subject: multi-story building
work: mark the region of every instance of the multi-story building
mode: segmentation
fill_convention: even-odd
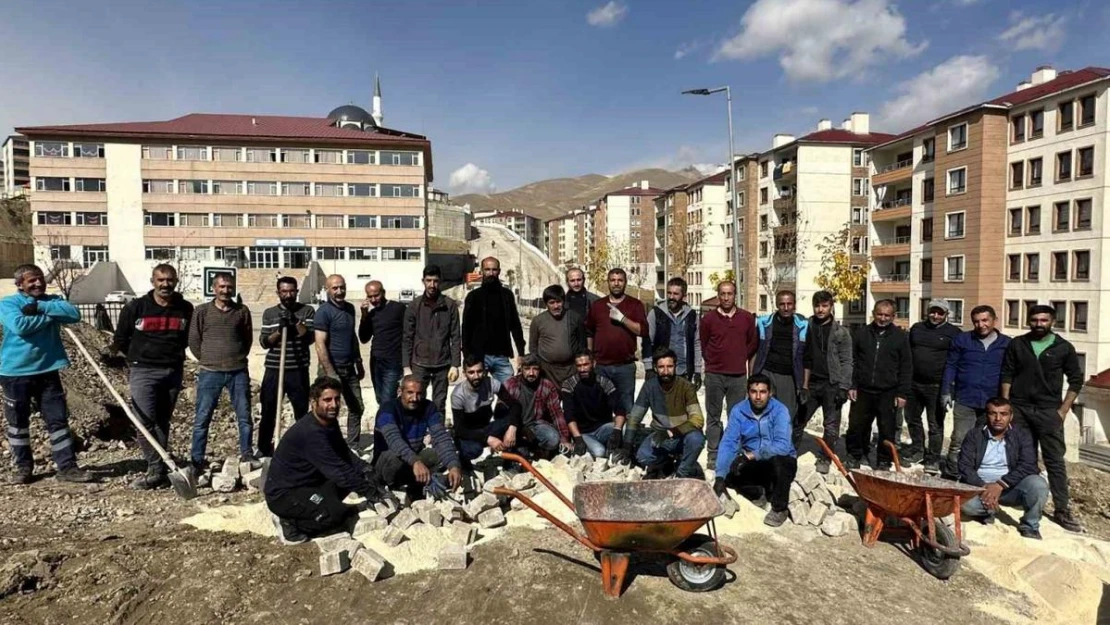
[[[491,211],[475,213],[474,218],[475,223],[484,223],[500,225],[509,229],[515,234],[542,251],[545,249],[546,230],[542,222],[537,218],[519,210],[511,210],[509,211]]]
[[[354,293],[370,278],[380,279],[393,292],[419,284],[426,247],[425,229],[426,189],[432,177],[431,144],[425,137],[379,126],[371,114],[355,105],[338,107],[325,118],[196,114],[165,121],[30,127],[17,129],[29,139],[31,197],[37,258],[70,258],[88,265],[105,259],[117,262],[132,286],[143,289],[153,263],[178,262],[183,273],[197,275],[203,266],[240,266],[240,275],[259,269],[268,289],[276,272],[295,274],[315,261],[327,273],[343,273]]]
[[[889,140],[892,135],[871,132],[868,113],[854,113],[835,130],[829,120],[822,120],[814,132],[798,138],[788,135],[775,135],[771,151],[759,155],[757,208],[758,224],[758,299],[751,305],[759,314],[774,311],[775,293],[781,290],[795,290],[799,311],[806,313],[813,293],[817,290],[816,279],[821,271],[820,244],[848,229],[859,246],[855,251],[862,263],[866,258],[866,242],[860,227],[852,228],[854,212],[866,212],[870,191],[865,149]],[[862,323],[864,298],[861,293],[861,299],[846,303],[838,303],[837,316],[848,324]]]
[[[726,180],[726,214],[731,221],[732,213],[731,185],[734,178],[736,180],[739,217],[736,221],[735,228],[740,239],[737,249],[741,260],[739,272],[736,277],[737,287],[737,305],[747,309],[752,309],[758,301],[758,296],[762,288],[758,281],[759,271],[759,259],[757,253],[760,233],[757,227],[760,205],[757,200],[760,187],[760,164],[761,158],[758,153],[735,158],[733,165],[733,176]],[[729,267],[733,267],[732,256],[732,230],[734,226],[730,224],[726,230],[727,258]]]
[[[427,190],[427,226],[428,236],[437,238],[464,242],[469,240],[472,216],[468,208],[452,204],[448,193],[433,188],[429,186]]]
[[[687,219],[687,198],[686,189],[688,184],[684,183],[672,187],[653,199],[656,223],[655,234],[655,261],[656,265],[655,288],[655,298],[659,300],[666,299],[666,281],[677,275],[686,276],[686,271],[689,265],[688,257],[684,250],[688,238]]]
[[[717,279],[723,279],[725,271],[731,267],[731,246],[730,229],[731,215],[727,214],[728,194],[726,184],[729,174],[727,168],[719,172],[687,185],[684,191],[686,198],[686,212],[685,225],[687,231],[685,245],[678,251],[686,265],[685,277],[688,284],[688,303],[698,308],[703,302],[716,296],[713,274],[717,274]]]
[[[566,266],[577,265],[581,263],[577,247],[578,239],[577,227],[580,221],[577,217],[581,211],[577,210],[546,222],[548,246],[548,256],[556,266]]]
[[[871,297],[895,297],[909,321],[923,318],[929,297],[945,297],[952,305],[952,322],[968,329],[970,308],[983,303],[995,307],[1006,332],[1021,333],[1026,321],[1026,312],[1033,304],[1050,304],[1058,310],[1057,330],[1075,344],[1089,376],[1110,367],[1110,328],[1099,325],[1099,313],[1110,304],[1102,270],[1108,257],[1101,246],[1110,238],[1110,225],[1101,218],[1110,172],[1107,158],[1110,69],[1094,68],[1058,73],[1050,67],[1040,67],[1013,92],[938,118],[871,150],[877,205],[871,215],[871,250],[876,268],[871,281]]]
[[[10,135],[5,141],[2,148],[3,174],[3,185],[0,189],[0,195],[9,196],[22,194],[29,189],[30,178],[29,169],[29,143],[26,137],[19,135]]]
[[[609,252],[609,265],[624,265],[629,275],[629,283],[641,291],[653,291],[656,277],[655,260],[655,230],[654,199],[665,191],[651,186],[649,181],[643,180],[638,184],[608,193],[598,200],[597,209],[593,214],[593,232],[605,234],[605,241],[593,241],[597,245],[604,243]]]

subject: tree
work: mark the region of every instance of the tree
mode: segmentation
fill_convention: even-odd
[[[76,283],[87,273],[80,260],[70,258],[70,247],[61,233],[48,228],[36,240],[40,247],[36,261],[46,271],[45,280],[61,292],[64,297],[68,300]]]
[[[787,283],[795,283],[797,274],[797,269],[805,260],[808,242],[808,238],[805,228],[809,221],[799,217],[797,213],[792,213],[772,229],[771,235],[764,237],[760,243],[761,247],[766,243],[768,249],[765,257],[761,252],[761,259],[767,260],[770,267],[762,267],[759,272],[758,282],[770,299],[774,299],[779,291],[783,289]]]
[[[818,286],[832,293],[835,299],[840,302],[854,301],[859,299],[866,284],[871,262],[865,260],[853,266],[850,249],[850,227],[846,226],[839,231],[828,235],[816,247],[821,253],[821,269],[815,281]]]
[[[715,291],[719,284],[724,281],[731,281],[735,283],[735,278],[733,269],[728,269],[721,272],[713,272],[708,277],[711,286]]]
[[[673,212],[674,217],[665,234],[666,239],[668,266],[665,271],[674,276],[684,276],[689,268],[695,265],[704,240],[705,229],[711,227],[711,223],[703,224],[690,224],[686,210]]]
[[[585,270],[587,281],[598,291],[607,292],[607,277],[609,270],[617,267],[624,269],[628,276],[628,285],[640,289],[642,276],[641,268],[631,243],[614,237],[609,237],[590,250],[587,256]]]

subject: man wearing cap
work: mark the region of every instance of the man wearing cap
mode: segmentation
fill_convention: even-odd
[[[918,463],[924,460],[932,464],[937,461],[941,452],[945,419],[947,407],[941,403],[941,383],[943,378],[949,350],[961,332],[947,321],[950,310],[947,300],[938,298],[929,301],[927,311],[927,319],[914,324],[909,331],[909,341],[913,364],[913,380],[904,415],[912,442],[900,451],[901,458],[904,464]],[[928,449],[925,448],[925,436],[921,415],[924,409],[928,426]]]

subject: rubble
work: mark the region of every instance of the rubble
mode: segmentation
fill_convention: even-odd
[[[504,515],[500,508],[492,508],[481,513],[478,517],[478,521],[481,527],[485,529],[500,527],[506,524],[506,520]]]

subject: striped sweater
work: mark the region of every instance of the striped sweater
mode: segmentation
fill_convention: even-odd
[[[303,336],[298,337],[295,330],[291,329],[287,332],[286,343],[286,368],[306,368],[310,367],[311,349],[314,339],[313,327],[315,312],[311,306],[295,303],[289,308],[298,323],[303,323],[307,331]],[[264,310],[259,337],[259,344],[267,350],[265,361],[265,369],[278,369],[280,364],[280,341],[275,345],[269,341],[270,334],[280,333],[280,318],[284,309],[279,305]]]
[[[198,360],[201,369],[211,371],[227,372],[240,370],[247,367],[247,358],[253,342],[253,331],[251,313],[246,306],[232,302],[226,311],[218,309],[213,302],[208,302],[195,308],[189,335],[189,349]]]
[[[685,434],[693,430],[702,430],[704,426],[704,415],[700,407],[693,385],[683,377],[676,377],[669,391],[663,389],[658,377],[654,377],[644,383],[629,416],[629,429],[637,429],[649,410],[652,414],[651,428],[655,430],[666,429],[677,429],[680,433]]]

